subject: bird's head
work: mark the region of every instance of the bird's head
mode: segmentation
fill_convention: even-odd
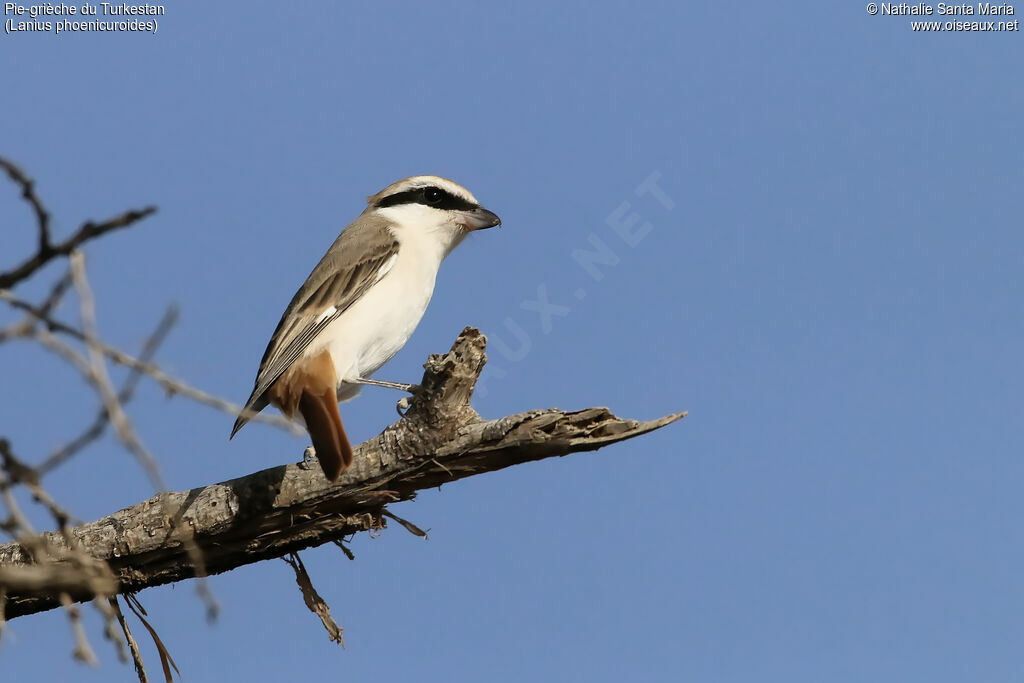
[[[481,206],[474,196],[465,188],[454,182],[438,176],[422,175],[408,178],[395,182],[367,199],[368,205],[366,211],[387,218],[397,229],[399,236],[407,230],[417,232],[421,235],[431,235],[442,244],[446,252],[455,247],[469,232],[498,226],[502,223],[497,215]]]

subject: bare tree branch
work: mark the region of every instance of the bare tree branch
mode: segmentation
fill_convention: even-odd
[[[156,212],[156,207],[148,207],[140,210],[129,211],[100,223],[87,222],[75,233],[63,242],[53,245],[47,250],[38,252],[16,267],[4,272],[0,272],[0,289],[8,289],[31,276],[39,269],[55,257],[68,255],[86,242],[116,229],[127,227]]]
[[[300,463],[271,468],[231,481],[182,492],[167,493],[71,531],[75,538],[93,557],[106,561],[124,593],[189,578],[195,573],[189,553],[174,527],[184,526],[204,558],[206,572],[213,574],[339,539],[358,531],[383,528],[386,504],[415,497],[417,491],[470,476],[544,458],[592,450],[653,431],[685,416],[683,412],[645,423],[616,417],[603,407],[565,413],[557,409],[535,410],[492,420],[482,420],[469,404],[472,391],[486,360],[485,339],[476,329],[466,328],[448,353],[429,357],[419,392],[405,417],[356,448],[355,463],[336,485],[326,481],[318,467]],[[7,619],[54,608],[61,602],[51,591],[33,592],[9,585],[7,571],[32,564],[32,557],[19,542],[0,545],[0,591],[7,591]],[[55,549],[67,548],[66,540],[51,533],[47,539]],[[70,591],[75,600],[91,599],[90,592]],[[179,510],[171,520],[165,510]]]
[[[303,433],[292,423],[279,416],[246,411],[244,407],[195,388],[178,379],[171,376],[152,363],[140,360],[76,328],[53,317],[41,308],[15,296],[11,292],[0,289],[0,299],[13,307],[26,313],[44,323],[49,330],[67,335],[88,345],[93,346],[114,362],[142,373],[160,384],[169,395],[182,395],[204,405],[238,416],[244,414],[254,421],[261,422],[281,428],[296,434]]]
[[[155,213],[157,208],[152,206],[137,210],[128,211],[99,223],[88,221],[81,226],[79,230],[62,242],[53,245],[50,234],[49,214],[34,189],[34,183],[16,164],[0,156],[0,166],[22,190],[22,195],[31,206],[36,217],[38,233],[38,247],[35,253],[19,265],[5,272],[0,272],[0,289],[8,289],[28,278],[54,258],[68,255],[84,243],[114,230],[127,227]]]
[[[80,610],[69,597],[71,593],[93,592],[94,605],[104,619],[104,635],[115,642],[120,659],[127,661],[127,651],[118,631],[116,615],[105,596],[116,594],[117,585],[106,563],[83,552],[77,538],[68,531],[72,518],[40,485],[41,476],[103,433],[107,424],[113,424],[120,440],[145,468],[157,489],[164,489],[155,459],[146,451],[123,410],[122,402],[130,398],[142,374],[158,375],[156,367],[145,367],[173,320],[161,325],[143,349],[144,360],[134,366],[122,390],[115,393],[106,369],[106,356],[122,362],[136,360],[99,341],[95,324],[95,305],[85,272],[84,259],[78,247],[89,240],[131,224],[152,213],[154,208],[126,212],[99,224],[87,222],[72,236],[55,246],[51,237],[50,216],[32,181],[16,164],[0,157],[0,166],[21,190],[21,194],[35,214],[38,238],[36,253],[11,270],[0,273],[0,298],[28,314],[21,320],[0,330],[0,343],[13,339],[33,340],[56,353],[81,372],[96,390],[103,406],[94,423],[66,447],[59,450],[37,470],[15,457],[8,442],[0,438],[0,501],[9,513],[6,519],[0,519],[0,529],[15,539],[32,560],[32,565],[13,567],[0,579],[5,587],[47,592],[64,603],[75,638],[74,657],[95,664],[95,657],[81,625]],[[52,287],[48,296],[37,307],[15,298],[8,288],[32,276],[48,262],[60,256],[70,256],[70,268]],[[50,538],[38,535],[12,495],[12,489],[20,485],[28,489],[35,500],[51,512],[64,545],[59,551]],[[78,290],[83,333],[50,317],[72,285]],[[175,540],[181,542],[198,574],[202,575],[203,558],[185,527],[178,527]],[[168,393],[180,392],[201,399],[202,393],[165,376],[159,377]],[[211,618],[218,606],[204,581],[195,584]],[[55,331],[84,343],[86,355],[55,337]],[[208,402],[224,409],[233,408],[232,404],[207,395]],[[6,589],[0,591],[1,607],[6,607]],[[164,653],[160,655],[167,671]]]

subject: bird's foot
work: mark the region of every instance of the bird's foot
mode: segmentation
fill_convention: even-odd
[[[397,401],[396,406],[396,412],[399,414],[400,418],[404,418],[405,414],[411,406],[411,402],[410,397],[403,397]]]
[[[412,402],[423,388],[419,385],[413,385],[406,385],[410,388],[406,389],[411,395],[397,400],[396,409],[400,417],[404,418],[406,413],[411,406]]]
[[[311,445],[306,447],[303,453],[303,459],[299,464],[299,468],[310,470],[317,461],[316,452],[314,447]]]
[[[383,387],[403,391],[409,393],[410,397],[404,397],[397,402],[396,409],[400,417],[404,417],[405,413],[411,405],[411,402],[421,390],[421,385],[391,382],[366,378],[358,378],[354,380],[346,380],[358,384]]]

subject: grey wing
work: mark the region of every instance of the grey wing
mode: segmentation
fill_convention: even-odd
[[[262,358],[252,393],[246,403],[246,409],[258,411],[266,407],[265,393],[327,326],[342,314],[390,269],[398,252],[398,243],[385,221],[364,216],[344,230],[295,295],[282,316]],[[233,427],[232,436],[249,420],[240,416]]]

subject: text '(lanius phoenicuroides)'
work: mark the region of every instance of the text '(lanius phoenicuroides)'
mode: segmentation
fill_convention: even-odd
[[[71,32],[115,32],[156,34],[159,26],[158,18],[166,13],[163,5],[146,4],[138,5],[104,2],[94,3],[86,2],[81,4],[49,3],[33,5],[23,5],[13,2],[4,2],[4,29],[6,33],[50,33],[56,35]]]

